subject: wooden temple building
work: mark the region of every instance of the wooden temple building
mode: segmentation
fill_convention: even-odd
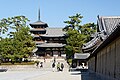
[[[119,61],[120,57],[120,16],[107,16],[109,17],[103,16],[99,17],[98,15],[97,28],[97,33],[95,33],[92,37],[93,39],[87,43],[83,45],[83,49],[82,47],[84,53],[89,52],[90,54],[89,58],[88,59],[88,65],[89,71],[91,71],[95,72],[105,80],[120,80],[120,59]]]
[[[34,53],[38,56],[62,56],[60,55],[65,54],[65,50],[64,52],[65,48],[64,47],[66,43],[66,39],[65,41],[66,36],[64,31],[62,31],[62,28],[48,28],[48,24],[41,21],[40,18],[40,10],[39,13],[38,21],[30,24],[30,25],[32,28],[30,31],[33,35],[34,38],[32,39],[35,41],[37,49],[36,50]]]

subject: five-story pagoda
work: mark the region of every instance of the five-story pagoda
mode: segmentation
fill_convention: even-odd
[[[44,29],[48,27],[47,23],[42,22],[40,19],[40,8],[39,10],[38,17],[38,21],[30,24],[30,26],[33,28],[29,31],[33,34],[35,35],[33,35],[34,39],[33,40],[35,41],[36,45],[38,45],[42,43],[43,43],[45,42],[41,39],[40,35],[42,35],[46,33],[46,29]]]
[[[62,56],[60,55],[65,54],[65,49],[64,47],[66,42],[65,40],[66,36],[64,31],[62,31],[62,28],[48,28],[48,27],[47,23],[42,22],[40,19],[40,8],[39,10],[38,17],[38,21],[34,23],[33,23],[29,25],[33,28],[29,31],[33,34],[34,39],[33,37],[33,39],[36,43],[37,49],[38,49],[35,53],[36,55],[41,56]]]

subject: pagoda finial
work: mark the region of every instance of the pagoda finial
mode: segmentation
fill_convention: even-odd
[[[38,14],[38,21],[40,21],[40,9],[39,7]]]

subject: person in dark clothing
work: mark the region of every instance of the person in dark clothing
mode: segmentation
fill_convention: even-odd
[[[55,70],[55,62],[53,62],[52,67],[54,73]]]
[[[38,68],[39,62],[39,61],[36,61],[36,65]]]
[[[43,68],[43,62],[40,62],[40,68]]]
[[[56,61],[55,56],[54,58],[54,64]]]
[[[64,65],[65,64],[61,63],[61,71],[63,71]]]

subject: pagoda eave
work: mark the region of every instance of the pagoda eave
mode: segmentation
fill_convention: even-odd
[[[38,31],[45,31],[47,30],[39,29],[32,29],[30,30],[31,32]]]
[[[53,43],[44,43],[40,45],[37,45],[37,47],[46,48],[61,48],[65,46],[65,44]]]
[[[66,37],[63,35],[41,35],[41,37],[46,38],[53,38],[51,37],[55,38],[58,37],[58,38],[62,37]]]

